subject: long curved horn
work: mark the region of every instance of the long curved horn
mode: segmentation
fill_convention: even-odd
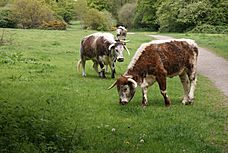
[[[108,48],[110,51],[112,47],[116,45],[115,44],[111,44]]]
[[[130,55],[130,53],[127,47],[124,45],[124,49],[128,52],[128,55]]]
[[[117,79],[108,89],[109,90],[113,88],[117,83]]]
[[[133,83],[133,84],[136,89],[137,85],[137,82],[131,78],[128,78],[128,81]]]

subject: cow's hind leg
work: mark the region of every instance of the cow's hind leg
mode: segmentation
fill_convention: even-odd
[[[192,71],[190,71],[192,72],[188,74],[188,75],[190,82],[190,87],[188,97],[189,97],[188,101],[189,103],[193,103],[194,99],[194,94],[196,85],[197,79],[196,71],[194,70]]]
[[[194,94],[197,80],[197,71],[196,73],[197,67],[197,53],[194,53],[194,56],[192,60],[191,60],[192,62],[190,64],[189,69],[187,73],[190,81],[190,87],[188,96],[189,98],[188,103],[193,103],[194,98]]]
[[[185,72],[180,75],[179,76],[180,79],[184,90],[184,96],[182,102],[184,104],[188,104],[189,98],[188,96],[189,92],[189,79],[186,72]]]
[[[81,59],[83,60],[81,60],[82,68],[82,76],[85,77],[86,75],[85,68],[86,60]]]
[[[93,66],[94,70],[98,73],[99,76],[98,66],[98,62],[94,60],[93,61]]]
[[[169,98],[168,97],[166,89],[166,76],[164,75],[160,75],[156,77],[156,79],[159,85],[160,91],[163,96],[165,103],[166,106],[170,106],[171,104],[171,102]]]

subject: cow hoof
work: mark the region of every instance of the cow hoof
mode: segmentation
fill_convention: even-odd
[[[193,101],[191,100],[187,100],[189,101],[183,101],[185,102],[182,101],[183,106],[184,105],[188,105],[193,104]]]
[[[169,103],[164,105],[167,107],[170,107],[172,105]]]
[[[82,77],[86,77],[86,74],[82,74]]]
[[[98,76],[102,79],[106,79],[106,76],[104,75],[100,75]]]

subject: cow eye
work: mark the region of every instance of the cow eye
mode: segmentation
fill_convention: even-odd
[[[126,92],[127,90],[127,88],[124,88],[123,91]]]
[[[116,49],[115,51],[118,52],[120,51]]]

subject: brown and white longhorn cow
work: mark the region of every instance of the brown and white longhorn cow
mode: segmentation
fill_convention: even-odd
[[[127,33],[127,29],[123,26],[118,26],[116,31],[117,33],[117,39],[120,40],[126,40]]]
[[[197,44],[193,40],[189,39],[174,39],[172,40],[158,40],[152,41],[148,43],[142,44],[135,54],[130,63],[127,69],[127,71],[110,86],[109,89],[113,88],[116,84],[118,92],[120,104],[127,104],[133,97],[135,93],[137,85],[141,87],[143,96],[142,99],[142,105],[145,106],[148,104],[147,93],[149,86],[153,85],[154,82],[158,82],[161,94],[164,97],[165,105],[168,106],[172,103],[168,97],[166,89],[166,77],[172,77],[178,75],[182,83],[184,90],[184,96],[182,102],[184,104],[189,104],[193,102],[194,97],[194,93],[197,79],[196,72],[197,63],[198,49]]]
[[[124,48],[129,54],[129,52],[125,45],[125,42],[119,40],[115,40],[114,35],[110,33],[102,33],[98,32],[87,36],[83,38],[81,42],[80,55],[80,59],[77,65],[78,70],[81,63],[82,67],[82,76],[86,77],[85,68],[86,60],[92,60],[94,64],[93,63],[93,67],[100,77],[105,78],[105,72],[104,67],[105,65],[109,65],[111,69],[111,77],[114,78],[115,76],[115,64],[116,60],[119,62],[123,62],[124,58],[123,54]],[[100,73],[98,69],[98,64],[99,65],[101,69]]]

